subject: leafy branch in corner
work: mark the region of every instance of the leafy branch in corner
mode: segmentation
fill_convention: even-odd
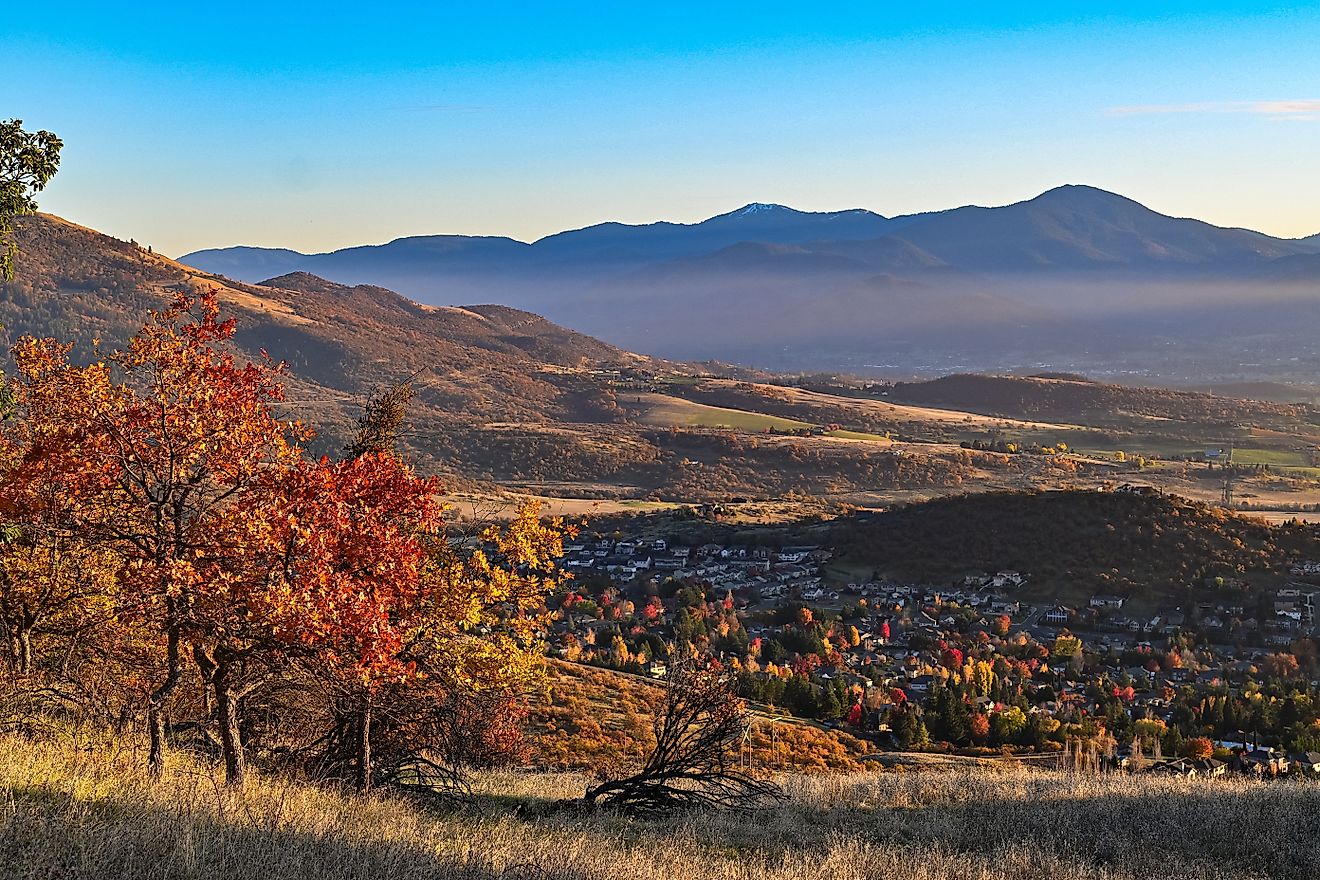
[[[42,190],[58,170],[63,140],[48,131],[27,132],[23,130],[21,120],[14,119],[0,122],[0,280],[7,281],[13,280],[14,264],[18,246],[8,238],[14,230],[13,221],[16,217],[34,213],[37,208],[33,195]]]

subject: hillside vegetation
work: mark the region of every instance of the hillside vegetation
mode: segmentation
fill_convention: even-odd
[[[327,434],[327,447],[341,442],[362,399],[383,385],[416,375],[419,391],[415,404],[419,422],[461,419],[465,422],[566,419],[590,404],[573,369],[600,364],[631,364],[645,361],[527,313],[498,306],[463,308],[422,307],[384,288],[339,285],[304,274],[289,275],[258,286],[207,277],[144,249],[46,215],[23,219],[17,237],[20,249],[16,281],[0,287],[0,315],[12,339],[27,334],[72,340],[85,359],[98,339],[106,349],[122,344],[146,319],[148,309],[160,309],[177,291],[202,288],[216,288],[227,312],[238,320],[238,346],[253,358],[264,351],[289,364],[293,379],[287,408]]]
[[[1156,875],[1196,880],[1263,877],[1304,880],[1320,875],[1320,849],[1313,844],[1314,817],[1320,809],[1320,788],[1307,781],[1192,781],[1150,776],[1092,776],[1009,769],[787,778],[788,802],[755,815],[707,814],[648,821],[550,811],[549,800],[579,796],[586,780],[574,774],[495,772],[478,777],[471,805],[450,813],[394,796],[355,798],[297,781],[258,777],[242,790],[225,790],[206,763],[180,755],[158,783],[146,778],[130,743],[108,744],[90,735],[65,735],[42,743],[0,737],[0,780],[5,806],[0,815],[0,873],[15,880],[142,880],[165,877],[349,880],[396,877],[454,880],[730,880],[798,880],[822,877],[890,879],[1031,877],[1040,880],[1143,880]]]
[[[532,764],[539,769],[597,771],[639,762],[654,745],[653,710],[661,695],[661,684],[613,671],[554,661],[550,666],[546,692],[532,704],[528,740]],[[863,757],[876,751],[872,745],[845,732],[826,730],[809,722],[765,712],[753,712],[751,728],[740,757],[756,766],[803,773],[856,772],[865,768]]]
[[[1134,417],[1170,420],[1202,426],[1234,427],[1244,425],[1291,428],[1320,420],[1320,414],[1306,405],[1278,403],[1159,388],[1134,388],[1073,378],[997,376],[960,374],[923,382],[894,384],[891,396],[897,401],[1025,419],[1076,422],[1092,425],[1131,425]]]
[[[1153,592],[1165,595],[1184,595],[1188,589],[1200,589],[1206,577],[1234,578],[1262,573],[1293,559],[1320,556],[1320,537],[1314,527],[1295,524],[1274,526],[1203,504],[1167,495],[1120,492],[1060,491],[1056,492],[1001,492],[943,498],[879,513],[840,520],[834,532],[843,559],[855,566],[871,567],[888,576],[939,583],[971,573],[1009,569],[1030,573],[1032,590],[1076,599],[1097,591],[1129,596]]]

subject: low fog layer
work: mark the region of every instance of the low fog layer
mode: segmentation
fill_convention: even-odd
[[[300,269],[348,284],[377,283],[429,304],[498,303],[523,308],[628,349],[671,358],[726,360],[779,369],[836,369],[899,374],[939,373],[955,369],[1066,369],[1113,376],[1134,375],[1171,381],[1293,379],[1315,374],[1320,333],[1320,239],[1289,240],[1157,214],[1131,200],[1088,187],[1069,186],[1005,208],[967,208],[891,219],[866,211],[806,213],[775,205],[754,205],[696,224],[605,225],[555,235],[531,244],[498,237],[427,236],[309,256],[279,249],[233,248],[189,254],[183,260],[202,269],[253,282]]]

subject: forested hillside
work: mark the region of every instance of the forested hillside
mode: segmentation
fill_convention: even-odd
[[[1288,427],[1320,421],[1320,412],[1303,404],[1287,404],[1185,391],[1154,388],[1134,388],[1070,377],[1030,377],[959,374],[922,382],[894,384],[890,395],[896,401],[1026,419],[1076,421],[1096,425],[1123,425],[1144,417],[1210,426],[1232,426],[1247,425]]]
[[[1127,492],[1047,491],[991,493],[950,497],[840,520],[834,533],[843,558],[850,564],[869,566],[888,576],[938,583],[983,571],[1016,570],[1028,574],[1033,593],[1073,599],[1100,592],[1129,596],[1180,596],[1206,589],[1205,578],[1251,578],[1291,560],[1320,556],[1320,535],[1315,526],[1296,524],[1270,525],[1197,502],[1155,493]]]

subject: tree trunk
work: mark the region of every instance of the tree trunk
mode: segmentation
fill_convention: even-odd
[[[222,755],[227,785],[240,786],[244,783],[247,767],[244,747],[241,739],[240,724],[241,717],[240,704],[243,694],[237,686],[241,668],[238,655],[219,645],[209,652],[203,644],[194,644],[193,655],[202,680],[207,718],[211,718],[213,701],[219,730]]]
[[[33,659],[30,629],[25,626],[20,629],[18,637],[18,671],[20,675],[27,675],[32,671]]]
[[[373,773],[372,749],[370,731],[373,713],[371,701],[368,696],[361,710],[358,749],[357,786],[358,793],[365,794],[371,790]]]
[[[159,779],[163,775],[164,769],[165,737],[165,719],[161,706],[153,701],[148,704],[147,715],[147,723],[150,740],[148,762],[149,770],[153,778]]]
[[[147,723],[150,740],[148,763],[150,773],[155,779],[163,776],[165,759],[165,708],[168,701],[181,682],[182,668],[180,657],[180,639],[177,625],[169,624],[167,635],[167,673],[165,681],[150,695],[147,711]]]
[[[246,774],[246,760],[240,733],[239,697],[234,686],[234,669],[231,661],[219,660],[214,678],[214,687],[220,732],[220,737],[227,784],[231,786],[243,786]]]
[[[202,644],[194,644],[192,651],[202,684],[203,704],[204,713],[207,718],[211,718],[214,712],[214,689],[217,666],[215,661]]]
[[[33,661],[33,653],[31,641],[31,633],[37,618],[25,606],[18,609],[5,605],[5,628],[8,644],[8,664],[12,672],[19,677],[26,676],[32,671]]]

